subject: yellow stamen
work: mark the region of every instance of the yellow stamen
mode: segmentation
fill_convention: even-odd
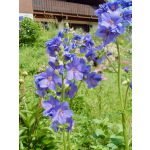
[[[91,60],[92,60],[91,56],[87,57]]]

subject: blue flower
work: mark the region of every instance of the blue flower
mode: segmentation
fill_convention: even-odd
[[[58,59],[60,58],[56,57],[50,57],[49,60],[48,64],[54,69],[59,69],[60,65],[59,67]]]
[[[23,16],[19,16],[19,31],[20,29],[20,22],[23,18]]]
[[[77,80],[82,80],[83,78],[83,73],[81,72],[85,71],[86,67],[86,66],[80,63],[80,59],[76,57],[75,57],[72,62],[67,64],[66,66],[67,72],[67,79],[70,80],[74,79],[75,78]]]
[[[132,90],[132,82],[131,80],[130,87]]]
[[[76,41],[73,41],[73,44],[71,44],[71,49],[75,49],[78,45],[77,43],[76,45]]]
[[[64,28],[64,30],[65,32],[69,32],[71,30],[68,28]]]
[[[132,25],[132,10],[127,10],[123,12],[123,19],[127,21],[131,27]]]
[[[45,46],[48,47],[46,51],[50,56],[54,57],[57,55],[55,53],[56,51],[59,52],[59,47],[61,43],[61,38],[57,36],[56,36],[51,40],[47,40],[49,41],[45,43]]]
[[[84,44],[83,43],[81,47],[79,47],[80,49],[80,53],[82,54],[86,52],[88,52],[88,47]]]
[[[84,68],[86,69],[84,71],[80,71],[82,72],[84,77],[90,73],[91,71],[91,65],[87,65],[87,66],[86,65],[86,63],[84,59],[82,58],[80,58],[80,63],[82,64],[87,67]]]
[[[108,56],[112,55],[112,53],[108,51],[107,53],[107,57]]]
[[[41,75],[44,73],[39,74],[34,76],[35,78],[34,83],[35,81],[36,93],[36,94],[41,95],[42,95],[43,99],[46,94],[46,92],[48,88],[41,88],[39,84],[39,82],[43,79],[45,78]]]
[[[72,60],[74,59],[76,55],[73,53],[64,52],[64,57],[65,61]]]
[[[43,99],[45,97],[46,93],[46,92],[48,88],[40,88],[39,84],[35,84],[36,90],[36,94],[38,95],[42,95]]]
[[[109,28],[103,26],[99,26],[98,30],[95,32],[95,36],[98,37],[103,38],[103,43],[106,45],[110,43],[111,42],[115,42],[116,40],[115,41],[115,37],[114,33],[110,32],[111,28],[110,30],[110,26]]]
[[[120,5],[119,7],[120,2],[116,1],[112,3],[108,2],[106,3],[109,9],[109,11],[107,12],[111,13],[115,11],[120,12],[118,13],[122,13],[122,9]]]
[[[71,119],[73,118],[71,117],[66,119],[66,124],[67,122],[69,126],[66,128],[65,128],[70,134],[72,129],[72,128],[74,125],[75,121]]]
[[[89,90],[92,86],[94,89],[97,85],[98,87],[98,82],[101,81],[102,81],[102,75],[97,74],[94,72],[92,72],[92,74],[91,72],[85,80],[86,85],[87,84]]]
[[[86,57],[88,62],[96,60],[95,59],[95,54],[93,50],[89,50],[88,53],[85,54],[85,58]]]
[[[99,9],[95,10],[95,15],[98,17],[100,17],[102,14],[103,13],[108,11],[108,7],[107,4],[100,4],[99,7]]]
[[[75,40],[80,41],[82,39],[82,35],[79,35],[75,34],[73,38]]]
[[[64,69],[64,65],[60,65],[59,72],[60,75],[65,75]]]
[[[39,77],[40,79],[41,77],[41,79],[38,83],[41,89],[42,88],[49,88],[51,90],[56,90],[56,83],[58,83],[59,87],[62,83],[62,80],[61,79],[58,75],[54,74],[54,70],[51,66],[51,68],[48,68],[45,73],[41,73]]]
[[[126,73],[127,71],[127,74],[130,70],[130,68],[129,67],[125,67],[124,69]]]
[[[69,105],[68,102],[64,102],[62,103],[58,106],[55,106],[55,107],[52,112],[51,115],[52,113],[52,115],[51,119],[54,121],[58,121],[58,123],[60,123],[62,125],[66,123],[66,119],[72,117],[73,113],[72,110],[69,109]]]
[[[106,57],[103,55],[101,58],[97,58],[93,61],[96,62],[99,66],[101,64],[103,60],[106,60]]]
[[[63,30],[62,30],[58,32],[58,37],[63,38],[64,37],[63,32]]]
[[[90,39],[86,41],[85,45],[88,47],[94,46],[95,44],[95,42],[91,39]]]
[[[50,127],[54,129],[55,132],[57,132],[59,128],[57,126],[59,122],[57,121],[53,121],[55,122],[52,122]]]
[[[50,112],[54,109],[54,107],[59,105],[60,103],[60,102],[57,98],[55,101],[55,99],[51,94],[48,101],[44,101],[42,104],[43,108],[45,109],[43,113],[44,116],[50,116]]]
[[[91,37],[90,33],[87,33],[84,37],[83,39],[85,42],[91,39]]]
[[[132,0],[117,0],[121,5],[123,9],[127,7],[133,6],[132,5]]]
[[[103,40],[104,45],[106,45],[110,43],[111,42],[115,42],[116,40],[115,41],[115,36],[119,37],[119,34],[121,34],[125,33],[125,26],[127,25],[121,17],[119,12],[115,11],[115,12],[110,13],[112,14],[107,13],[103,13],[102,16],[102,22],[99,22],[98,30],[95,33],[96,37],[100,37],[104,39]]]

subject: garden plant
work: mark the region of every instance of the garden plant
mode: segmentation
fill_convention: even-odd
[[[132,149],[132,133],[131,129],[132,113],[131,101],[132,77],[132,69],[130,63],[132,52],[130,51],[132,44],[131,34],[125,31],[132,25],[132,10],[125,9],[132,6],[132,1],[122,0],[118,0],[114,2],[108,2],[102,5],[95,11],[95,14],[98,18],[98,29],[89,31],[91,33],[82,33],[69,28],[69,24],[66,22],[64,30],[58,32],[48,33],[44,33],[46,36],[39,42],[40,37],[45,36],[39,33],[43,31],[37,32],[39,39],[34,39],[33,57],[37,56],[42,59],[38,65],[35,59],[35,67],[28,67],[29,63],[20,62],[20,74],[24,77],[19,80],[20,98],[19,120],[20,128],[19,137],[20,135],[19,143],[20,149],[34,149],[38,150],[55,149],[73,150],[84,149],[98,149],[96,150],[122,149],[127,150]],[[23,56],[25,55],[23,51],[24,50],[28,51],[28,45],[20,48]],[[39,48],[43,41],[45,41],[45,47]],[[46,39],[49,34],[51,34],[51,39]],[[26,36],[21,36],[21,43],[24,38]],[[34,92],[35,88],[30,88],[30,86],[36,88],[36,95]],[[117,102],[113,102],[114,98],[118,100]],[[46,46],[46,54],[43,52]],[[116,119],[110,121],[111,117]],[[26,71],[28,71],[21,74],[21,71]],[[41,30],[41,28],[36,25],[35,26]],[[32,58],[30,62],[34,62]],[[111,82],[114,86],[110,86]],[[116,111],[111,111],[113,109]]]

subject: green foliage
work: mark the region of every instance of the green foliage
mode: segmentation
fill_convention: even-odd
[[[101,90],[100,85],[94,89],[95,88],[88,89],[85,83],[82,84],[81,87],[73,101],[73,120],[75,120],[75,125],[70,135],[72,150],[89,150],[93,149],[100,150],[112,150],[110,149],[119,150],[124,149],[122,130],[121,120],[121,116],[119,111],[120,109],[120,103],[118,94],[117,83],[117,75],[111,68],[108,64],[102,75],[107,77],[107,80],[101,82]],[[39,109],[39,96],[35,94],[36,89],[34,82],[34,75],[38,74],[39,66],[45,71],[48,64],[48,60],[49,56],[45,53],[46,51],[45,42],[52,38],[59,32],[55,30],[48,30],[42,31],[38,38],[36,38],[32,46],[26,45],[21,45],[19,53],[19,68],[20,78],[22,77],[21,73],[24,71],[28,72],[29,76],[26,77],[25,82],[25,94],[23,95],[20,94],[20,101],[24,97],[24,102],[23,104],[20,102],[20,108],[19,119],[20,117],[19,134],[20,139],[19,142],[19,146],[21,150],[26,150],[28,146],[28,136],[30,141],[36,119],[36,117],[39,111],[38,123],[37,123],[34,135],[31,141],[30,148],[38,150],[45,149],[52,149],[49,147],[54,147],[58,145],[58,147],[54,149],[63,150],[62,141],[62,134],[59,130],[56,135],[50,127],[52,121],[46,117],[43,117],[43,108]],[[129,126],[130,118],[132,114],[132,98],[131,100],[132,92],[129,88],[126,110],[125,110],[127,121],[127,126]],[[97,45],[100,45],[101,39],[95,37],[95,28],[90,31],[92,37]],[[131,62],[132,53],[129,51],[122,58],[122,60]],[[128,78],[131,79],[131,71],[127,74],[122,69],[122,82]],[[122,44],[121,39],[125,40],[125,36],[119,37],[120,43],[124,48],[127,44],[127,41]],[[126,93],[127,86],[122,84],[122,93]],[[48,100],[50,94],[56,95],[52,92],[46,96],[44,100]],[[101,116],[99,112],[100,99],[101,95]],[[117,68],[117,61],[113,61],[113,65]],[[131,149],[132,145],[132,141],[130,137],[129,143]],[[77,54],[79,57],[84,56],[84,54]],[[33,147],[37,139],[39,139],[34,148]],[[92,67],[92,71],[99,68]],[[120,66],[124,69],[124,63]],[[21,85],[20,89],[20,93],[23,86]],[[28,134],[28,127],[29,129],[29,137]],[[42,67],[44,63],[45,67]],[[67,99],[68,103],[70,101]]]
[[[27,149],[31,149],[36,150],[37,148],[45,150],[46,149],[52,149],[57,148],[57,142],[55,141],[55,137],[56,138],[53,130],[49,127],[51,122],[51,120],[43,116],[43,108],[40,108],[39,106],[39,102],[36,100],[28,101],[28,99],[24,99],[24,101],[22,104],[20,101],[19,118],[19,149],[22,150]]]
[[[122,134],[123,129],[121,124],[116,124],[118,125],[110,123],[109,122],[108,118],[103,119],[105,120],[93,119],[93,121],[99,125],[99,128],[95,130],[95,134],[93,134],[93,137],[99,140],[100,144],[101,145],[106,149],[112,148],[110,149],[114,150],[113,149],[123,148],[124,150],[124,138]],[[114,134],[116,126],[119,130],[117,128],[117,130],[116,134]],[[98,145],[95,147],[99,147],[99,143]],[[100,148],[102,149],[101,146]]]
[[[34,22],[31,18],[25,17],[20,21],[20,23],[21,29],[19,33],[19,43],[22,44],[29,44],[33,43],[40,34],[41,33],[40,30],[42,29],[40,25],[38,24],[40,23]]]

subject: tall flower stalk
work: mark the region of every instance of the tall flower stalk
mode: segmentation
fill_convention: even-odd
[[[121,56],[119,47],[118,42],[116,37],[116,42],[118,53],[118,83],[119,95],[120,99],[121,109],[123,113],[122,114],[122,118],[123,132],[125,142],[125,146],[126,150],[129,150],[128,142],[127,135],[126,123],[125,118],[124,107],[122,98],[121,85]]]
[[[62,102],[64,102],[64,93],[65,95],[64,86],[64,78],[62,74]],[[66,141],[65,132],[65,128],[63,126],[63,140],[64,150],[66,150]]]

